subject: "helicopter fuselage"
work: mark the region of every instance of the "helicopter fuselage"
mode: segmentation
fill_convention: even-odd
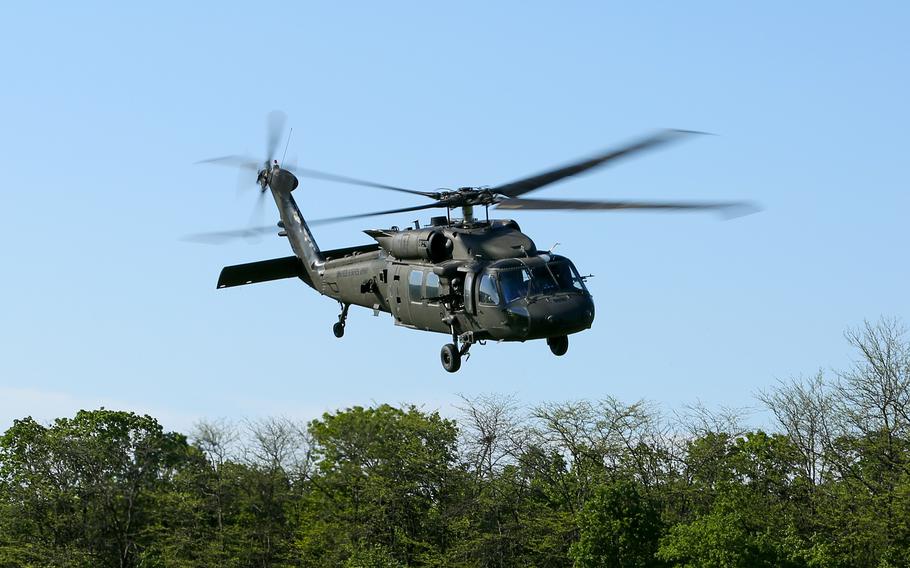
[[[364,247],[339,258],[325,260],[320,280],[304,279],[319,292],[344,304],[356,305],[391,314],[396,325],[417,329],[457,335],[471,341],[488,340],[521,341],[567,335],[589,328],[593,322],[594,308],[592,299],[571,261],[561,256],[538,252],[532,240],[521,232],[513,220],[501,220],[448,224],[437,218],[438,225],[420,229],[366,230],[378,242],[375,251]]]

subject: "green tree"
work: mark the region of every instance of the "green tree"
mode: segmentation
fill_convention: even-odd
[[[662,529],[659,510],[642,492],[635,482],[628,480],[620,480],[598,488],[594,497],[587,502],[579,517],[579,540],[572,545],[569,555],[574,561],[574,566],[587,568],[604,567],[619,568],[657,566],[661,563],[655,558]]]
[[[0,481],[4,502],[7,537],[14,534],[18,547],[5,552],[27,559],[26,563],[62,565],[133,566],[150,543],[148,529],[155,521],[158,496],[170,485],[180,469],[199,456],[179,433],[166,433],[152,417],[101,409],[96,411],[81,411],[72,419],[60,418],[47,428],[29,418],[18,420],[0,439]]]
[[[667,537],[662,541],[657,556],[675,566],[710,568],[746,568],[754,566],[774,566],[775,556],[755,545],[760,544],[750,533],[743,515],[735,506],[719,506],[716,510],[687,524],[680,524],[672,527]]]
[[[676,523],[662,540],[658,557],[675,565],[690,566],[826,566],[831,560],[823,542],[816,542],[810,503],[811,493],[799,450],[787,436],[756,431],[736,437],[719,434],[710,434],[689,442],[690,455],[686,465],[693,483],[687,490],[696,494],[710,494],[710,499],[692,499],[701,505],[693,510],[694,516]]]
[[[454,472],[457,432],[454,422],[442,418],[436,413],[424,413],[413,407],[401,409],[383,405],[376,408],[355,407],[335,414],[327,414],[309,425],[313,454],[318,467],[306,480],[306,501],[301,514],[297,545],[303,559],[317,565],[338,565],[345,561],[353,550],[370,550],[379,546],[403,564],[438,563],[451,543],[452,502],[457,495]]]

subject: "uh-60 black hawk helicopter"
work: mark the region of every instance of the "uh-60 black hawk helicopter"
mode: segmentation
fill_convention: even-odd
[[[238,156],[227,156],[202,162],[238,166],[255,171],[262,196],[270,190],[279,211],[278,234],[289,240],[294,256],[225,267],[218,278],[218,289],[286,278],[298,278],[321,294],[339,301],[341,312],[332,332],[342,338],[350,305],[390,313],[396,325],[451,335],[451,342],[441,348],[441,362],[446,371],[456,372],[473,344],[488,340],[519,341],[545,339],[552,353],[560,357],[568,351],[568,336],[592,327],[596,309],[583,277],[568,258],[538,248],[513,219],[489,219],[489,207],[504,210],[714,210],[730,218],[756,210],[746,202],[685,202],[597,201],[529,199],[521,196],[563,179],[697,133],[692,131],[664,130],[624,146],[581,161],[503,185],[419,191],[301,168],[283,168],[274,157],[283,128],[283,117],[273,114],[270,119],[266,160],[260,161]],[[413,227],[364,230],[376,243],[325,251],[320,249],[292,194],[302,177],[359,185],[417,195],[431,201],[421,205],[319,220],[313,224],[432,209],[445,210],[445,215],[432,216],[428,227],[415,222]],[[199,235],[202,239],[211,241],[275,231],[274,226]],[[478,207],[484,209],[484,218],[476,217]],[[460,219],[451,215],[460,209]]]

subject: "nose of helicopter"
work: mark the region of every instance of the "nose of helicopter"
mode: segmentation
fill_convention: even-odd
[[[528,339],[549,337],[574,333],[590,328],[593,322],[595,311],[593,302],[590,296],[586,294],[545,296],[528,305],[529,326],[528,331]]]

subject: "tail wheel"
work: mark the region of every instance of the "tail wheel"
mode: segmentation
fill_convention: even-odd
[[[333,326],[333,332],[336,338],[340,338],[344,336],[345,324],[341,322],[336,322]]]
[[[557,356],[562,356],[566,354],[569,344],[567,336],[559,336],[555,337],[547,338],[547,343],[552,353]]]
[[[442,347],[440,355],[441,362],[445,370],[451,373],[457,372],[460,368],[461,364],[461,355],[455,344],[447,344]]]

